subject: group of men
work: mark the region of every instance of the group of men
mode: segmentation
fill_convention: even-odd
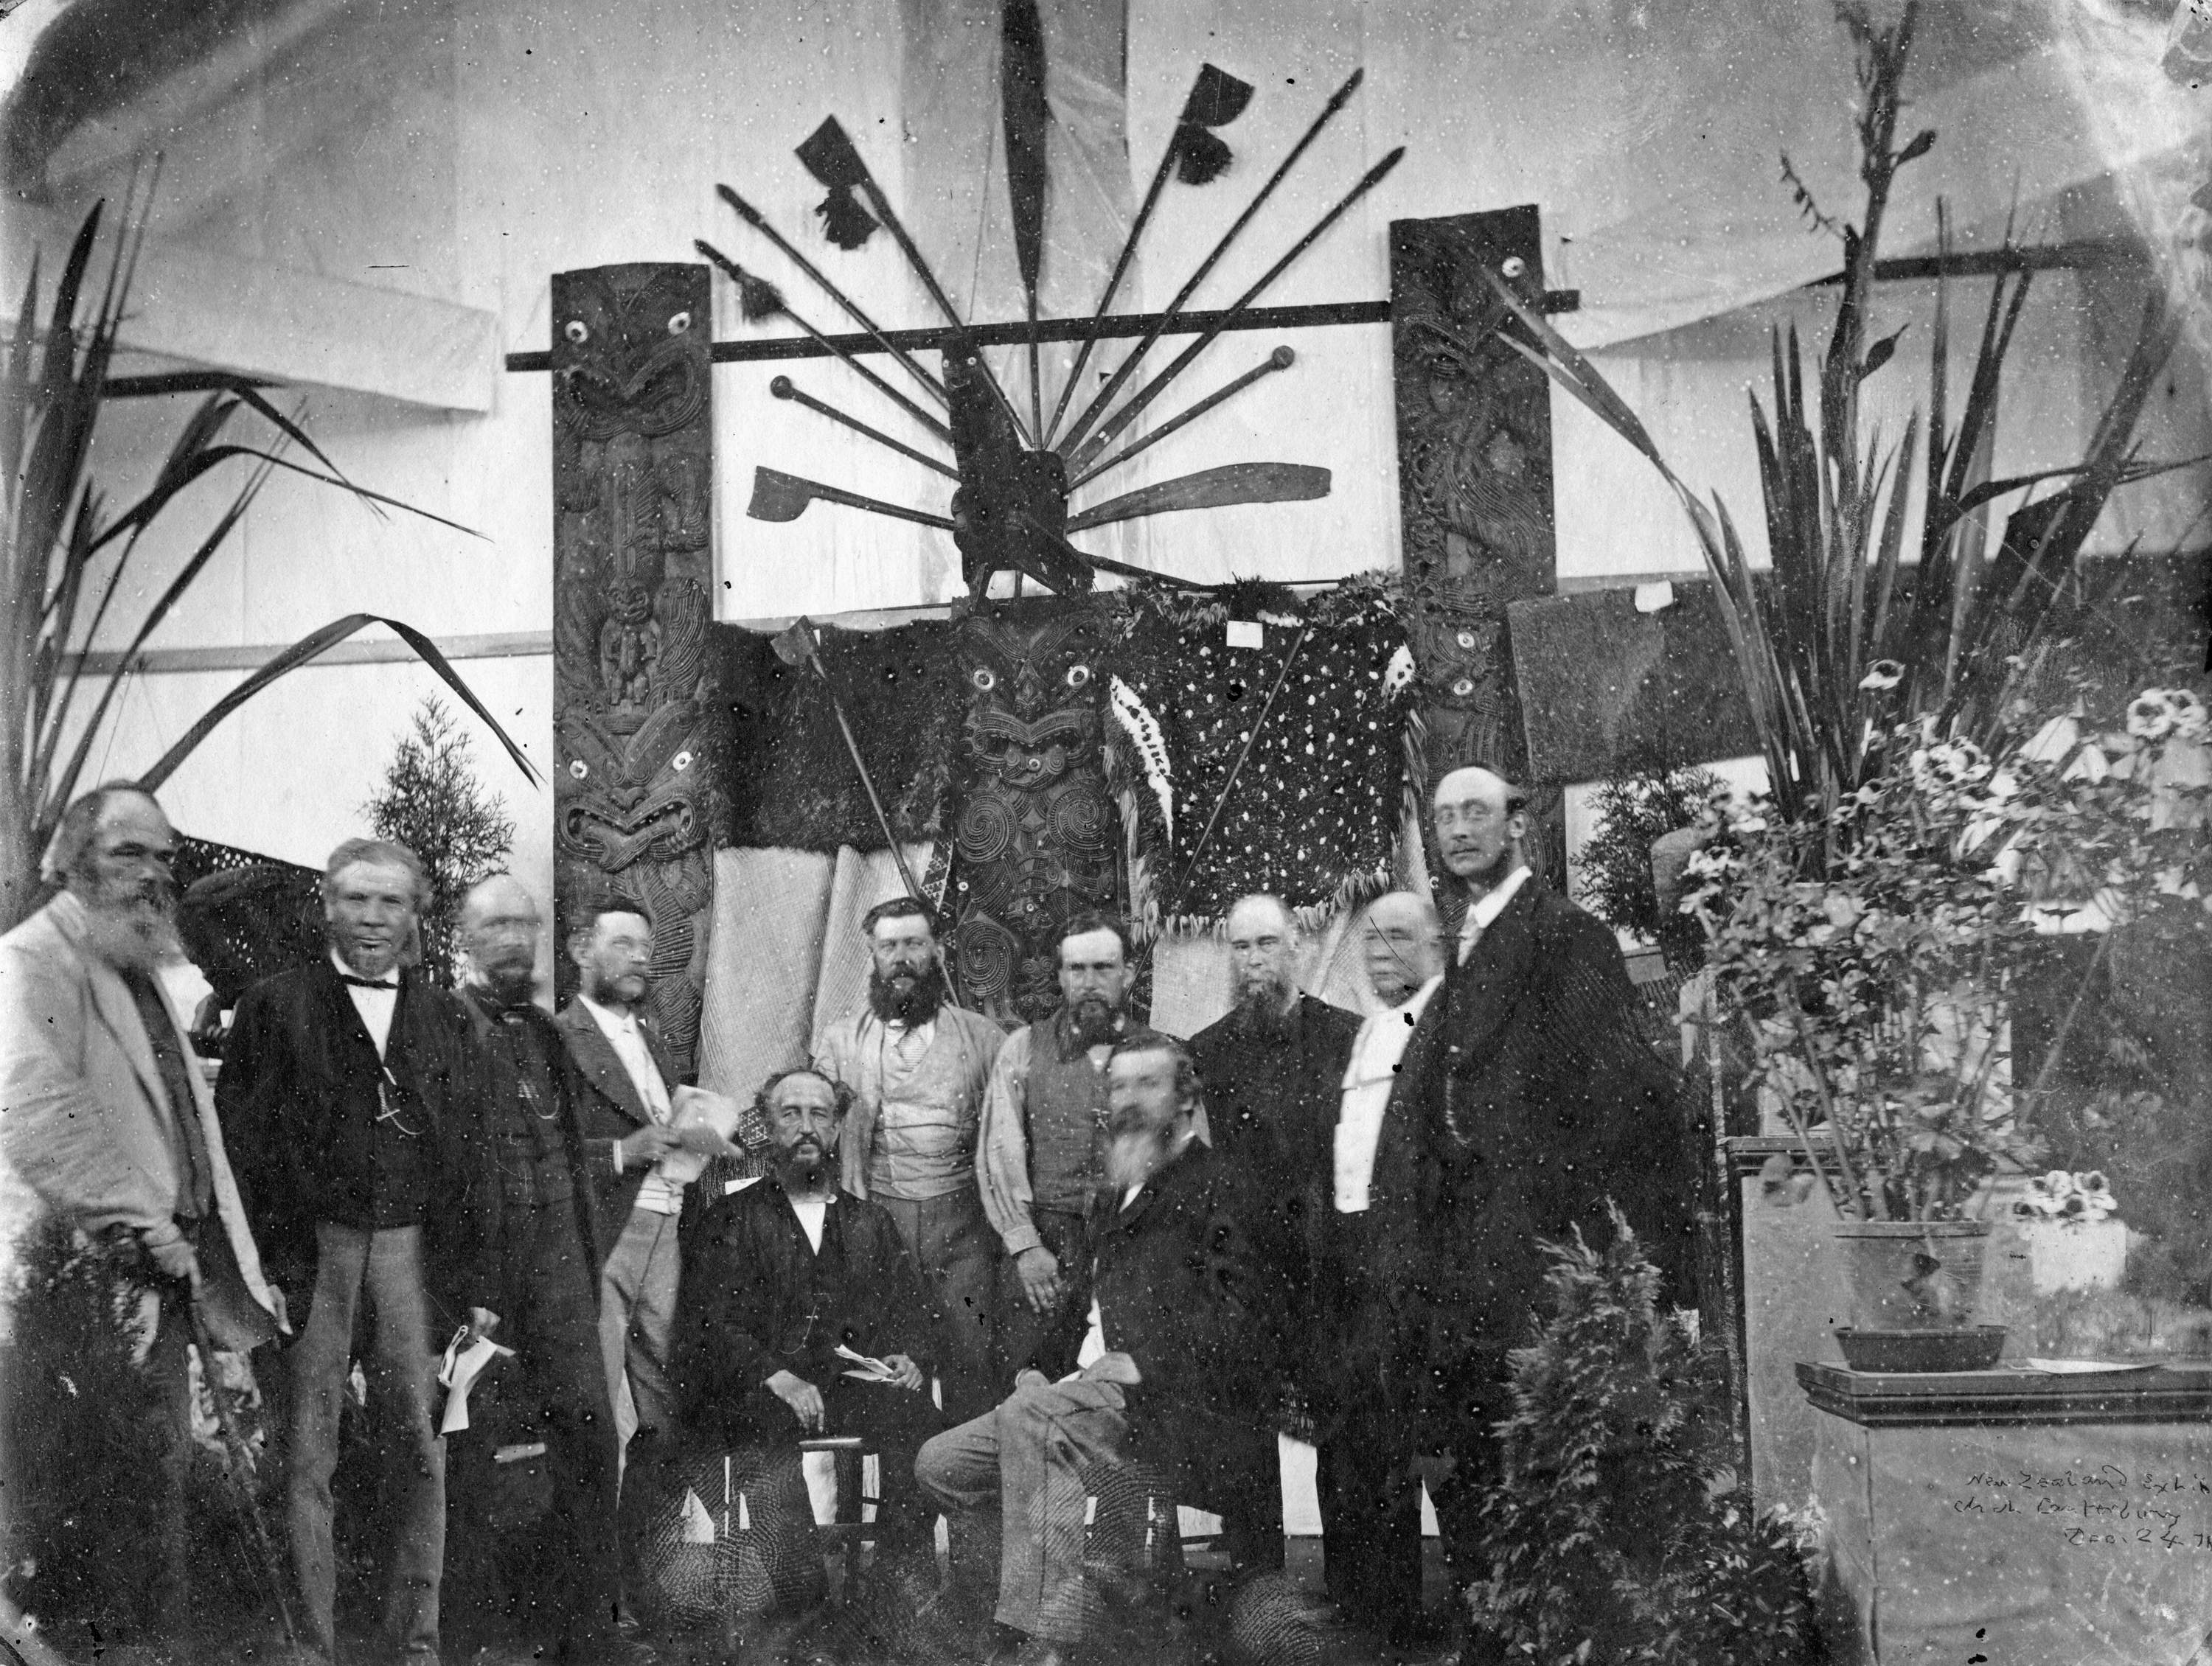
[[[433,1378],[445,1329],[512,1347],[551,1471],[562,1565],[541,1596],[556,1643],[574,1661],[649,1657],[622,1616],[616,1504],[625,1430],[652,1429],[670,1448],[795,1447],[810,1433],[857,1434],[879,1457],[878,1560],[911,1565],[932,1555],[933,1517],[949,1518],[951,1590],[976,1621],[977,1651],[1048,1666],[1082,1640],[1096,1608],[1084,1560],[1086,1505],[1107,1472],[1140,1465],[1167,1496],[1220,1514],[1232,1561],[1279,1567],[1283,1528],[1275,1433],[1296,1414],[1316,1435],[1328,1592],[1352,1617],[1405,1641],[1421,1633],[1419,1497],[1426,1487],[1458,1578],[1477,1578],[1475,1509],[1494,1470],[1506,1351],[1525,1339],[1541,1279],[1540,1241],[1601,1227],[1617,1201],[1686,1303],[1690,1213],[1677,1083],[1630,1024],[1631,991],[1612,933],[1528,875],[1520,795],[1487,770],[1458,770],[1438,785],[1434,828],[1465,922],[1449,946],[1427,899],[1395,893],[1369,907],[1362,942],[1376,1009],[1363,1020],[1299,991],[1297,923],[1276,898],[1245,897],[1226,918],[1234,1006],[1187,1044],[1146,1027],[1129,1009],[1139,965],[1119,921],[1079,914],[1059,935],[1060,1009],[1013,1033],[952,1002],[930,910],[904,897],[871,912],[868,1001],[760,1091],[751,1164],[678,1163],[732,1149],[688,1127],[666,1056],[641,1015],[651,931],[635,906],[586,910],[568,941],[581,991],[556,1020],[532,1003],[541,918],[526,889],[502,875],[470,892],[460,920],[468,973],[456,995],[404,964],[423,894],[421,866],[400,846],[349,840],[325,872],[329,957],[262,984],[240,1001],[212,1102],[151,972],[167,954],[168,826],[143,792],[105,788],[70,809],[52,860],[64,892],[0,943],[7,1151],[38,1190],[178,1298],[228,1282],[291,1336],[280,1371],[291,1554],[313,1650],[333,1657],[331,1493],[339,1411],[356,1358],[388,1433],[393,1519],[386,1641],[400,1658],[435,1657],[447,1502]],[[182,1379],[184,1349],[165,1317],[146,1367]]]

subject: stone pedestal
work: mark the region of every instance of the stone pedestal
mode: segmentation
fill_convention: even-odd
[[[1831,1660],[1844,1663],[2068,1663],[2068,1666],[2133,1666],[2197,1659],[2212,1608],[2212,1366],[2056,1376],[2014,1370],[1917,1375],[1861,1374],[1829,1364],[1801,1364],[1795,1369],[1814,1430],[1814,1483],[1827,1558],[1820,1588]]]

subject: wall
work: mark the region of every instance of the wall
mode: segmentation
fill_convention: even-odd
[[[13,216],[8,270],[20,275],[27,229],[54,233],[155,147],[166,152],[153,227],[168,242],[301,278],[343,280],[483,311],[504,352],[545,346],[551,270],[626,260],[688,260],[702,234],[784,283],[793,305],[826,325],[833,314],[714,199],[716,181],[735,183],[887,323],[928,321],[887,239],[847,257],[813,236],[814,185],[787,152],[823,113],[838,112],[896,199],[908,192],[899,104],[905,10],[839,0],[747,9],[697,0],[584,1],[532,12],[504,0],[307,5],[282,39],[243,42],[63,149],[46,217]],[[1847,203],[1839,152],[1848,88],[1822,5],[1812,24],[1780,0],[1742,13],[1689,3],[1661,35],[1561,7],[1431,12],[1335,0],[1170,7],[1139,0],[1129,9],[1127,128],[1133,173],[1147,178],[1197,60],[1210,56],[1261,89],[1229,138],[1239,166],[1206,190],[1170,189],[1128,305],[1159,306],[1345,74],[1364,66],[1368,82],[1192,304],[1224,306],[1385,149],[1409,144],[1407,162],[1266,297],[1284,303],[1383,295],[1389,219],[1542,201],[1554,279],[1588,286],[1589,315],[1572,320],[1686,479],[1723,494],[1754,548],[1763,542],[1742,391],[1765,382],[1769,326],[1795,322],[1816,352],[1826,295],[1791,294],[1626,341],[1619,332],[1682,315],[1681,272],[1770,295],[1835,264],[1833,247],[1797,234],[1771,159],[1783,143]],[[544,376],[498,375],[481,413],[313,389],[302,395],[316,435],[351,477],[476,529],[477,539],[281,478],[154,645],[278,644],[348,610],[392,613],[441,636],[550,631],[549,387]],[[1103,552],[1196,577],[1331,578],[1397,561],[1396,488],[1386,327],[1288,334],[1300,362],[1113,480],[1115,491],[1219,462],[1267,458],[1331,467],[1328,500],[1157,518],[1090,540]],[[718,545],[723,617],[752,619],[939,603],[957,593],[949,536],[819,506],[787,526],[744,518],[757,463],[937,508],[948,483],[767,396],[775,369],[893,427],[842,368],[817,361],[717,371]],[[234,718],[174,778],[168,797],[189,831],[311,862],[347,833],[428,674],[399,665],[304,670]],[[2057,463],[2080,445],[2133,311],[2121,279],[2039,279],[2006,398],[2000,468]],[[1682,519],[1645,465],[1569,402],[1556,401],[1559,573],[1571,582],[1698,566]],[[1926,97],[1947,122],[1927,190],[1996,191],[1986,152],[2008,136],[2031,200],[2094,171],[2095,161],[2026,71],[1936,32]],[[113,772],[143,766],[227,679],[196,674],[141,679],[97,754]],[[465,665],[534,758],[550,752],[550,660],[535,657]],[[170,398],[124,407],[100,449],[115,493],[149,473],[187,403]],[[549,882],[550,793],[526,785],[479,736],[483,771],[520,822],[524,873]],[[1892,436],[1925,379],[1928,329],[1918,322],[1868,394]],[[2161,396],[2160,442],[2205,449],[2203,378],[2191,362]],[[1227,337],[1160,408],[1170,411],[1261,357],[1276,336]],[[1677,154],[1704,110],[1730,111],[1722,153],[1692,169]],[[132,589],[146,596],[188,547],[182,523],[146,549]],[[2180,494],[2109,529],[2175,536],[2194,511]],[[1752,60],[1787,72],[1751,100],[1716,97]],[[1886,325],[1927,314],[1926,285],[1885,288]],[[718,279],[715,335],[789,334],[787,324],[744,325]],[[1975,318],[1984,284],[1954,292],[1954,344]],[[2022,107],[2053,112],[2024,138]]]

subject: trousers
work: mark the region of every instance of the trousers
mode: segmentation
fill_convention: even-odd
[[[371,1408],[385,1433],[386,1489],[394,1536],[384,1625],[391,1648],[403,1656],[436,1659],[439,1644],[439,1597],[445,1538],[444,1450],[432,1419],[435,1364],[423,1283],[421,1227],[369,1230],[321,1222],[317,1225],[317,1263],[312,1308],[289,1360],[292,1378],[286,1502],[293,1563],[307,1643],[329,1661],[336,1658],[331,1481],[337,1459],[341,1409],[348,1389],[356,1318],[365,1304],[370,1319],[363,1365]]]
[[[624,1444],[641,1427],[672,1433],[673,1400],[667,1368],[681,1260],[677,1216],[634,1208],[604,1266],[600,1278],[599,1332],[608,1394],[616,1411],[618,1435]]]
[[[1003,1369],[1008,1384],[1024,1369],[1033,1369],[1053,1379],[1073,1372],[1087,1328],[1089,1301],[1089,1231],[1081,1215],[1041,1209],[1033,1211],[1032,1220],[1045,1248],[1052,1252],[1059,1264],[1064,1291],[1059,1301],[1046,1313],[1032,1310],[1022,1288],[1013,1257],[1000,1261],[1000,1309],[1002,1316]]]
[[[1028,1384],[988,1414],[939,1433],[922,1446],[915,1472],[921,1493],[941,1507],[970,1518],[997,1513],[1000,1541],[997,1621],[1028,1634],[1057,1643],[1079,1643],[1094,1621],[1096,1596],[1084,1572],[1086,1501],[1094,1469],[1120,1461],[1127,1435],[1125,1392],[1115,1384],[1080,1379],[1065,1384]],[[973,1580],[975,1569],[959,1566],[965,1534],[954,1534],[955,1578]]]
[[[500,1591],[490,1554],[496,1543],[491,1506],[497,1490],[494,1445],[544,1442],[551,1501],[537,1589],[514,1592],[536,1622],[526,1627],[564,1641],[570,1651],[614,1636],[617,1597],[617,1481],[620,1454],[599,1342],[599,1295],[570,1199],[507,1212],[508,1227],[501,1245],[495,1340],[516,1351],[490,1372],[500,1413],[449,1439],[449,1627],[459,1629],[459,1593],[470,1593],[466,1629],[487,1638],[505,1629],[487,1608]]]
[[[874,1194],[872,1198],[891,1215],[919,1267],[930,1297],[944,1411],[956,1423],[988,1413],[999,1396],[995,1362],[998,1243],[972,1183],[964,1189],[933,1198],[913,1200]]]

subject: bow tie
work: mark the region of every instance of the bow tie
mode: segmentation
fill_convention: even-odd
[[[338,974],[343,983],[349,986],[376,990],[397,993],[398,979],[396,974],[388,978],[374,978],[362,977],[341,971]]]

